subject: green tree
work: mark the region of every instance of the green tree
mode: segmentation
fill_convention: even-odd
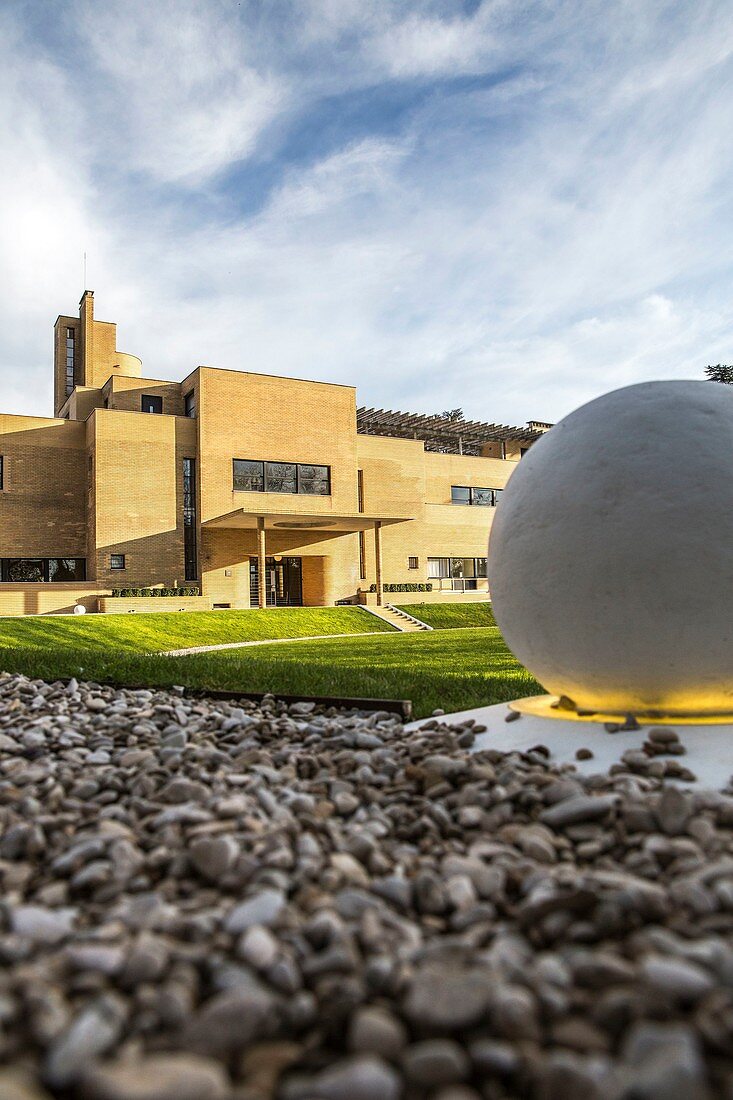
[[[733,364],[724,364],[720,363],[716,365],[708,365],[705,369],[705,374],[710,381],[726,384],[733,385]]]
[[[463,410],[460,408],[451,410],[447,410],[441,413],[440,415],[442,419],[452,422],[460,422],[465,419]]]

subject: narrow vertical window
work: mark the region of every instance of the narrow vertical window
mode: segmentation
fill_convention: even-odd
[[[2,491],[4,487],[4,457],[0,454],[0,491]]]
[[[185,580],[190,581],[197,580],[198,576],[197,557],[197,543],[196,474],[194,458],[183,458],[183,513],[184,535],[184,562]]]
[[[73,327],[66,327],[66,350],[65,373],[65,390],[67,398],[73,391],[75,382],[74,373],[75,347],[75,332]]]

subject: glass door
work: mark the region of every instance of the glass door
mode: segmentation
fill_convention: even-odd
[[[302,606],[302,559],[293,557],[267,557],[265,564],[265,592],[266,606]],[[258,559],[250,558],[250,606],[258,607],[259,587]]]

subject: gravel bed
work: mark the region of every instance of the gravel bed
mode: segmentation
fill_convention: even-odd
[[[309,704],[215,702],[166,691],[115,690],[90,683],[53,684],[0,673],[0,1096],[5,1100],[78,1097],[87,1100],[521,1100],[701,1100],[733,1097],[733,794],[679,789],[635,759],[605,775],[579,777],[571,765],[554,766],[541,746],[527,753],[468,752],[477,732],[435,721],[407,735],[395,714],[321,711]],[[653,759],[667,759],[658,740]]]

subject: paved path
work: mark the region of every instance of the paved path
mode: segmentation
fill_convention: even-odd
[[[246,647],[277,644],[288,644],[316,640],[325,640],[333,638],[357,638],[377,636],[383,637],[387,636],[394,637],[403,636],[401,631],[396,630],[392,631],[372,631],[358,634],[350,633],[345,633],[298,637],[294,638],[279,638],[217,644],[160,652],[159,655],[172,657],[192,655],[202,653],[242,648]]]

